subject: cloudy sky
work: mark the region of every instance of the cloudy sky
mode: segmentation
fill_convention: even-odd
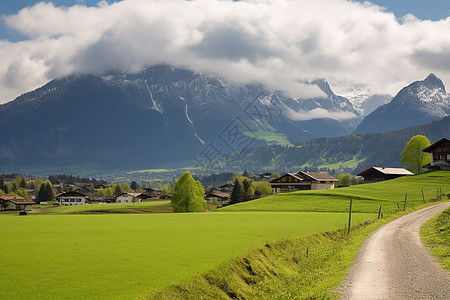
[[[134,73],[148,66],[162,63],[208,73],[219,74],[237,83],[261,82],[269,88],[284,90],[293,97],[311,97],[319,95],[317,90],[300,83],[317,78],[327,78],[336,92],[349,97],[355,90],[394,94],[402,87],[416,80],[424,79],[429,73],[434,73],[450,85],[450,0],[351,1],[347,0],[249,0],[245,1],[217,0],[124,0],[120,1],[60,0],[41,2],[29,0],[1,1],[0,8],[1,19],[0,30],[0,103],[11,101],[17,96],[40,86],[52,79],[74,73],[101,73],[114,67]]]

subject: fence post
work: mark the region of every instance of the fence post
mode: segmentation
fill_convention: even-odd
[[[422,193],[423,203],[425,203],[424,192],[422,188]]]
[[[381,207],[380,205],[378,215],[378,219],[380,219],[381,213]]]
[[[348,234],[350,233],[351,221],[352,205],[352,197],[350,200],[349,218],[348,227]]]
[[[406,206],[407,196],[407,192],[405,195],[404,206],[403,212],[404,210],[405,212]]]
[[[397,212],[399,212],[400,211],[398,201],[397,204],[397,209],[398,207]]]

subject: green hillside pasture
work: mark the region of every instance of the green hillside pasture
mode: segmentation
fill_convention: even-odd
[[[383,213],[391,213],[397,211],[397,203],[402,211],[406,193],[407,195],[407,207],[417,205],[422,203],[422,188],[424,191],[425,199],[429,201],[436,198],[437,190],[446,196],[450,191],[450,172],[440,171],[423,173],[419,175],[403,177],[387,181],[375,183],[358,185],[345,188],[341,188],[330,190],[308,191],[301,191],[289,193],[285,193],[225,207],[219,210],[224,212],[229,211],[301,211],[344,212],[348,212],[350,199],[353,198],[353,204],[352,211],[357,212],[371,213],[378,211],[380,205]]]
[[[22,216],[0,215],[0,227],[3,228],[0,238],[0,258],[2,262],[0,299],[38,299],[55,298],[66,299],[93,298],[97,299],[124,298],[136,298],[219,266],[223,262],[245,253],[249,250],[260,246],[264,243],[295,236],[302,236],[315,232],[345,227],[347,215],[340,213],[291,213],[269,212],[217,213],[172,214],[36,215]],[[354,214],[353,224],[374,218],[375,214]]]
[[[38,211],[31,212],[31,214],[82,214],[105,213],[165,213],[172,212],[172,207],[169,200],[165,200],[163,201],[155,201],[137,202],[133,204],[127,203],[119,203],[97,204],[80,205],[72,206],[63,206],[53,207],[45,209]]]

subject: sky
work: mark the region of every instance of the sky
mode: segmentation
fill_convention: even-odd
[[[240,84],[260,82],[270,89],[280,90],[295,98],[315,97],[323,95],[318,89],[304,83],[317,78],[326,78],[336,93],[348,97],[360,93],[387,93],[394,95],[404,86],[414,81],[424,79],[429,73],[433,73],[450,85],[450,0],[398,0],[394,1],[308,0],[124,0],[120,1],[58,0],[42,2],[30,0],[16,0],[0,2],[0,103],[11,101],[20,94],[33,90],[53,79],[76,73],[100,74],[113,68],[129,72],[138,72],[146,67],[157,64],[168,64],[200,72],[220,75],[232,82]]]

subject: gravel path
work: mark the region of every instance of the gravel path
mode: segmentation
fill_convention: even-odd
[[[450,300],[450,274],[441,268],[428,253],[420,241],[419,234],[420,225],[436,214],[444,210],[450,206],[450,202],[431,206],[411,213],[382,226],[366,240],[351,269],[342,283],[343,287],[340,291],[343,295],[342,299],[441,299]]]

